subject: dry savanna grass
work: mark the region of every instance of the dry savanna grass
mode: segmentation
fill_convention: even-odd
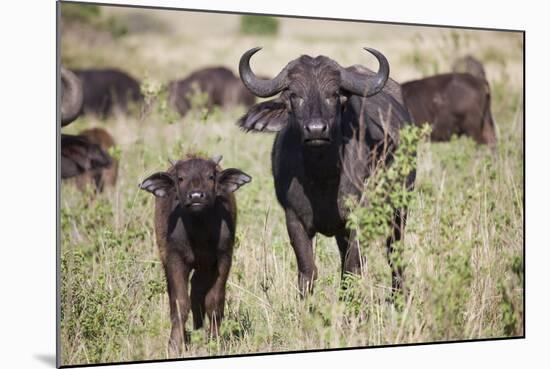
[[[65,21],[62,30],[62,62],[69,67],[114,66],[127,70],[143,81],[149,102],[146,108],[130,116],[118,115],[103,121],[93,117],[82,117],[63,131],[76,132],[86,127],[102,126],[112,134],[118,145],[114,153],[120,160],[118,186],[91,199],[67,182],[61,187],[61,364],[77,364],[166,358],[170,324],[165,280],[154,239],[153,220],[153,197],[137,188],[138,183],[150,173],[168,168],[167,158],[182,158],[185,152],[198,151],[210,155],[223,154],[223,167],[237,167],[252,175],[254,181],[237,192],[238,228],[232,269],[227,287],[226,315],[219,339],[209,339],[205,330],[192,331],[184,356],[189,357],[502,337],[523,336],[523,165],[522,38],[520,34],[322,21],[281,19],[278,36],[252,36],[239,33],[239,16],[117,8],[103,8],[101,22]],[[393,79],[403,81],[449,70],[453,58],[470,52],[484,62],[493,94],[492,107],[498,130],[499,147],[493,152],[462,137],[447,143],[419,143],[418,173],[402,252],[409,295],[399,309],[389,301],[391,282],[383,239],[374,239],[362,246],[366,262],[362,277],[353,280],[344,299],[340,287],[339,256],[335,240],[317,236],[314,246],[319,275],[314,294],[305,300],[298,298],[296,261],[287,236],[283,213],[275,198],[269,163],[273,134],[244,134],[234,124],[245,108],[206,112],[199,105],[183,119],[176,117],[162,101],[159,86],[173,78],[181,78],[196,68],[221,64],[235,70],[241,53],[259,44],[265,48],[251,61],[256,72],[273,76],[290,60],[302,54],[331,56],[343,65],[361,64],[375,68],[373,59],[361,49],[366,45],[384,52],[391,64]],[[125,27],[121,35],[111,30]]]

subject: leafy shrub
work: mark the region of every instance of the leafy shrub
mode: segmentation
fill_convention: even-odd
[[[98,30],[103,30],[108,32],[115,38],[116,38],[126,35],[128,32],[126,25],[117,18],[113,17],[104,17],[101,10],[101,7],[97,5],[81,4],[75,4],[63,3],[61,6],[61,16],[63,20],[70,22],[87,24]]]
[[[90,23],[100,18],[101,14],[101,10],[100,6],[96,5],[83,4],[79,4],[61,3],[61,15],[63,19],[70,21],[78,21],[83,22]]]
[[[407,188],[406,180],[409,175],[416,167],[416,152],[419,141],[429,135],[430,128],[427,124],[422,129],[412,125],[408,125],[400,131],[400,143],[394,154],[394,159],[391,166],[380,168],[366,181],[361,200],[351,197],[347,199],[347,204],[351,211],[347,223],[348,228],[354,231],[360,244],[366,246],[370,242],[384,236],[387,237],[390,233],[395,209],[408,208],[413,197],[413,193]]]
[[[243,15],[241,18],[241,33],[245,34],[260,35],[273,35],[277,34],[279,26],[279,21],[277,18],[265,16],[247,15]]]

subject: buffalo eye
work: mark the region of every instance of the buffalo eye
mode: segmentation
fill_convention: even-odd
[[[302,98],[294,93],[292,93],[290,97],[293,102],[298,106],[302,106],[303,102],[304,102],[303,98]]]
[[[211,175],[207,178],[210,180],[215,180],[215,176],[213,175]]]
[[[329,104],[334,104],[338,98],[340,96],[336,93],[333,94],[325,98],[325,101]]]
[[[179,176],[178,179],[179,182],[182,182],[183,181],[183,177]]]

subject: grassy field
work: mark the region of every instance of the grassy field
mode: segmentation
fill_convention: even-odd
[[[226,315],[219,340],[209,340],[205,331],[194,331],[184,356],[188,357],[453,340],[519,336],[523,334],[523,166],[522,37],[518,34],[362,24],[338,24],[326,21],[282,20],[278,36],[241,36],[238,16],[181,13],[118,8],[104,10],[101,25],[64,23],[62,37],[62,62],[69,67],[116,66],[132,72],[154,96],[160,85],[173,78],[181,78],[198,67],[222,64],[235,70],[241,53],[256,45],[265,47],[254,59],[253,68],[259,73],[274,75],[291,59],[305,53],[330,55],[343,65],[358,64],[374,67],[372,58],[361,50],[364,45],[384,51],[392,67],[392,77],[400,82],[449,69],[453,57],[470,52],[484,61],[493,95],[492,108],[498,129],[498,147],[494,153],[464,137],[442,144],[420,143],[417,182],[404,243],[405,274],[410,293],[401,311],[388,302],[391,284],[383,239],[368,244],[365,274],[355,281],[353,299],[340,300],[339,257],[335,240],[317,236],[314,248],[319,277],[314,294],[304,302],[298,298],[296,261],[286,232],[282,210],[276,201],[270,171],[270,153],[274,135],[243,134],[234,124],[245,108],[207,113],[198,108],[182,120],[157,101],[133,116],[116,116],[104,121],[84,116],[63,131],[74,132],[98,125],[108,130],[118,143],[116,155],[120,160],[118,186],[92,199],[67,182],[61,188],[61,327],[62,365],[168,358],[167,343],[170,331],[169,309],[164,277],[154,240],[153,219],[154,197],[138,189],[137,184],[150,173],[168,168],[167,158],[181,158],[187,152],[200,151],[210,155],[223,154],[222,166],[240,168],[252,176],[254,181],[237,192],[239,218],[233,264],[227,288]]]

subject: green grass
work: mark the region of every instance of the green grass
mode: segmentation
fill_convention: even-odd
[[[74,132],[86,127],[102,125],[115,137],[120,164],[118,186],[92,199],[64,181],[61,191],[61,340],[62,364],[76,364],[168,358],[167,343],[170,331],[169,308],[163,271],[158,257],[153,228],[153,197],[136,187],[148,174],[168,168],[167,158],[178,158],[191,151],[201,151],[209,155],[223,154],[222,167],[239,167],[253,177],[252,183],[237,191],[238,211],[237,240],[227,290],[226,313],[219,340],[208,340],[205,330],[193,331],[185,356],[189,357],[451,340],[523,335],[523,132],[521,90],[510,78],[493,73],[499,91],[492,103],[499,134],[497,151],[477,146],[470,139],[460,138],[444,143],[421,142],[419,146],[417,183],[411,201],[409,220],[402,248],[406,282],[410,293],[400,310],[389,302],[391,280],[383,239],[375,239],[363,248],[367,262],[364,275],[351,281],[348,299],[340,299],[339,256],[334,239],[317,236],[314,246],[319,275],[314,294],[304,301],[298,298],[296,261],[287,236],[283,213],[275,198],[270,168],[270,153],[274,136],[267,134],[245,134],[234,125],[244,108],[206,113],[199,106],[184,119],[175,118],[153,98],[150,106],[141,117],[114,117],[104,122],[88,117],[80,119],[63,131]],[[406,66],[403,61],[392,66],[392,71]],[[154,96],[159,89],[145,86]],[[227,56],[224,63],[230,64],[234,58]],[[65,51],[73,57],[75,48]],[[237,48],[245,50],[246,41]]]

